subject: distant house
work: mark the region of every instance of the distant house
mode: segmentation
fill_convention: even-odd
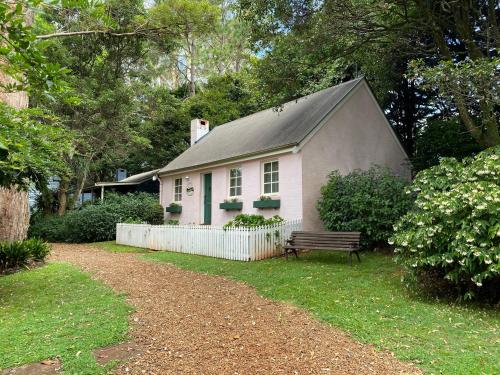
[[[334,170],[347,173],[355,169],[367,169],[373,164],[386,166],[405,179],[412,177],[408,157],[378,104],[366,80],[362,78],[344,83],[287,103],[280,110],[268,109],[214,128],[211,132],[208,121],[198,119],[191,121],[191,147],[159,171],[161,204],[167,209],[166,218],[176,219],[183,223],[222,225],[239,213],[261,214],[265,216],[279,215],[287,219],[302,219],[305,230],[323,228],[315,205],[320,195],[320,189],[325,183],[330,172]]]
[[[159,181],[157,177],[158,169],[153,170],[130,176],[119,180],[120,181],[104,182],[97,182],[95,185],[87,187],[83,190],[80,199],[82,203],[89,200],[93,200],[97,198],[103,199],[105,192],[111,191],[125,194],[135,192],[144,192],[158,194],[159,192]],[[126,172],[120,168],[117,172],[117,179],[126,176]]]

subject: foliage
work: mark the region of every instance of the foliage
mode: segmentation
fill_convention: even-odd
[[[188,99],[185,104],[187,111],[191,118],[201,118],[210,119],[210,126],[216,126],[239,118],[253,113],[260,109],[263,104],[254,83],[249,75],[248,71],[216,77],[212,77],[198,94]]]
[[[366,246],[386,243],[392,232],[392,226],[401,216],[407,212],[412,203],[412,198],[404,193],[405,181],[391,173],[388,169],[376,166],[372,166],[368,171],[356,170],[344,176],[337,171],[332,172],[327,183],[321,188],[321,197],[317,204],[320,217],[327,230],[335,231],[358,231],[362,233],[362,243]]]
[[[441,96],[447,100],[450,107],[454,104],[458,107],[460,115],[471,135],[483,146],[493,146],[500,143],[500,136],[498,132],[498,118],[500,114],[498,110],[500,103],[500,95],[498,91],[500,70],[500,57],[495,57],[491,59],[485,58],[474,60],[467,59],[463,61],[455,62],[451,60],[443,60],[435,66],[429,67],[421,60],[413,61],[410,67],[411,73],[415,78],[423,81],[422,88],[437,90]],[[474,113],[480,114],[475,119],[471,118]]]
[[[425,126],[417,137],[415,147],[415,153],[412,159],[412,164],[417,172],[438,164],[440,159],[444,157],[453,157],[461,159],[479,152],[483,149],[467,132],[462,123],[458,118],[446,120],[428,120]]]
[[[86,205],[80,209],[69,211],[65,216],[34,216],[29,231],[29,237],[40,237],[52,242],[92,242],[109,240],[116,237],[116,224],[120,222],[129,221],[153,224],[163,224],[163,207],[159,204],[157,196],[145,193],[121,195],[112,193],[107,195],[103,201],[99,201]]]
[[[277,214],[272,217],[267,219],[264,216],[255,214],[238,214],[234,219],[229,221],[223,226],[224,228],[239,227],[254,227],[272,225],[281,223],[285,220]]]
[[[436,273],[453,285],[460,296],[469,299],[493,292],[489,297],[499,299],[498,289],[500,275],[500,146],[483,152],[472,159],[466,159],[461,162],[454,159],[443,159],[439,165],[420,172],[408,192],[418,193],[414,208],[395,225],[395,233],[392,239],[396,247],[397,261],[405,267],[410,281],[419,281],[419,277]]]
[[[345,254],[322,251],[315,251],[296,260],[271,259],[255,262],[240,262],[172,252],[151,252],[143,257],[153,261],[167,262],[183,269],[212,274],[246,282],[255,287],[259,293],[265,297],[292,304],[310,311],[313,315],[327,323],[347,331],[356,339],[373,345],[379,349],[394,352],[397,358],[404,360],[410,359],[428,373],[459,374],[499,373],[500,369],[497,359],[500,353],[496,342],[500,316],[497,310],[443,303],[439,301],[415,299],[407,294],[400,281],[401,268],[393,262],[393,258],[377,253],[362,253],[362,263],[349,266]],[[114,245],[129,252],[131,247]],[[482,350],[471,350],[480,346]]]
[[[99,366],[92,351],[126,340],[128,329],[128,317],[131,309],[125,302],[125,296],[116,294],[112,290],[71,265],[60,263],[50,263],[44,267],[28,272],[22,272],[0,278],[0,313],[2,321],[0,325],[0,368],[9,368],[53,358],[59,358],[64,369],[64,373],[84,375],[105,375],[109,367]]]
[[[179,225],[179,220],[169,219],[167,220],[166,220],[164,224],[167,225]]]
[[[38,239],[28,239],[30,240],[7,242],[0,242],[0,273],[6,270],[26,266],[28,265],[30,261],[43,261],[50,252],[50,245],[43,241]]]
[[[11,92],[27,90],[32,92],[36,91],[46,93],[63,92],[66,88],[64,78],[68,70],[46,57],[42,52],[36,42],[36,35],[33,29],[26,21],[26,9],[40,5],[41,0],[19,0],[13,3],[5,2],[0,3],[0,37],[2,41],[0,52],[0,72],[6,74],[10,79],[0,79],[0,91]]]
[[[65,173],[66,167],[62,160],[65,155],[69,155],[72,151],[71,140],[71,134],[63,129],[54,117],[47,115],[39,110],[28,109],[24,110],[17,110],[0,103],[0,143],[4,151],[5,158],[0,158],[0,186],[9,186],[14,184],[27,189],[29,181],[41,183],[54,174]]]

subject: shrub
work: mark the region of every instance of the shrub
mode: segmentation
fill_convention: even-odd
[[[268,219],[261,215],[249,214],[238,214],[235,218],[224,225],[224,228],[233,227],[254,227],[258,226],[278,224],[284,221],[284,219],[278,215],[274,215],[274,216]]]
[[[37,212],[31,217],[29,230],[27,235],[31,238],[42,238],[50,242],[64,242],[66,237],[65,234],[65,218],[57,215],[43,216]]]
[[[386,168],[374,166],[366,171],[356,170],[347,175],[343,176],[337,171],[332,172],[327,183],[321,188],[321,197],[317,204],[317,209],[326,229],[333,231],[358,231],[362,233],[362,242],[364,246],[372,246],[376,244],[385,244],[392,233],[393,224],[404,214],[408,211],[412,204],[412,198],[403,191],[407,184],[404,180],[394,175]]]
[[[500,146],[483,152],[472,159],[466,159],[461,162],[454,159],[443,159],[439,165],[420,172],[408,192],[418,193],[414,208],[395,225],[395,234],[391,240],[396,246],[397,261],[407,269],[406,286],[428,285],[429,278],[445,280],[461,298],[492,298],[497,300],[500,287]]]
[[[0,273],[8,269],[26,266],[31,261],[43,261],[50,251],[50,248],[48,244],[38,239],[32,239],[24,241],[4,242],[0,242]]]
[[[49,254],[51,249],[48,243],[40,239],[36,238],[32,238],[24,241],[25,246],[27,246],[30,252],[32,259],[36,261],[43,261]]]
[[[88,204],[76,210],[70,211],[65,216],[51,216],[45,217],[37,215],[33,217],[29,231],[29,237],[40,237],[52,242],[91,242],[113,240],[116,235],[116,223],[121,222],[143,222],[156,225],[163,224],[164,217],[163,210],[156,195],[144,193],[120,195],[112,193],[106,195],[104,200]]]

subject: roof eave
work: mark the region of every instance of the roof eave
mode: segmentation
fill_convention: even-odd
[[[212,167],[218,166],[251,160],[257,159],[271,155],[292,152],[297,145],[297,143],[292,143],[287,145],[286,145],[275,148],[272,148],[252,153],[244,154],[233,157],[191,166],[187,167],[174,169],[170,170],[160,170],[158,173],[159,176],[164,176],[182,173],[186,171],[193,171],[205,169]]]

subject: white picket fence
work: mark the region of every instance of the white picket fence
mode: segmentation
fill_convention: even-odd
[[[116,243],[121,244],[157,250],[165,250],[235,260],[247,261],[263,259],[279,255],[282,251],[279,245],[284,245],[286,240],[290,237],[292,231],[302,229],[302,220],[289,220],[279,224],[249,228],[224,228],[215,226],[189,225],[164,225],[130,224],[121,223],[117,224]]]

